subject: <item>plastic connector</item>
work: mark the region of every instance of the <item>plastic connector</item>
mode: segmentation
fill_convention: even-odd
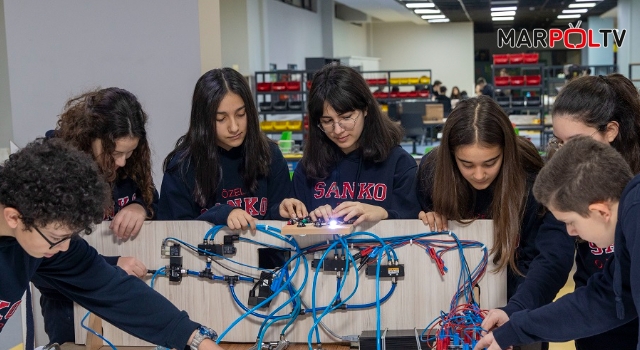
[[[229,285],[233,286],[238,282],[239,278],[239,276],[235,275],[231,275],[233,276],[224,276],[224,281],[226,281]]]

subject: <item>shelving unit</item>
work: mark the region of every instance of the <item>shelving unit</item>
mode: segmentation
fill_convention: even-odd
[[[413,100],[426,99],[430,98],[432,94],[431,86],[432,74],[430,69],[423,69],[421,70],[398,70],[376,71],[364,71],[361,73],[367,82],[371,89],[375,89],[374,93],[374,97],[382,104],[393,102],[398,102],[409,99]],[[416,91],[416,86],[421,86],[424,88]],[[393,90],[397,87],[397,91]]]
[[[306,127],[305,123],[306,107],[308,88],[307,71],[295,70],[277,70],[275,71],[260,71],[255,73],[255,101],[261,121],[261,129],[271,138],[278,140],[280,134],[284,131],[290,131],[294,134],[303,134],[300,140],[304,139]]]
[[[545,107],[543,101],[545,93],[544,70],[544,66],[540,64],[523,63],[521,64],[496,64],[492,65],[492,79],[494,87],[494,98],[508,115],[517,119],[514,115],[529,115],[534,114],[538,122],[529,121],[524,123],[512,119],[520,131],[528,131],[539,132],[540,139],[539,148],[543,149],[546,144],[544,135],[545,123]],[[499,73],[502,69],[506,69],[509,76],[500,78]]]

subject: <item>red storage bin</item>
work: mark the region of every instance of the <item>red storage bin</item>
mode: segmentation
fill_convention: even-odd
[[[378,85],[378,79],[366,79],[366,83],[371,86],[376,85]]]
[[[525,79],[525,77],[523,76],[511,76],[510,79],[510,85],[515,86],[519,86],[524,85]]]
[[[519,53],[517,54],[509,54],[509,60],[510,64],[518,64],[522,63],[524,58],[524,54],[523,53]]]
[[[525,76],[525,85],[540,85],[541,81],[541,75],[529,75]]]
[[[273,84],[272,82],[272,87],[273,91],[285,91],[287,87],[287,82],[274,82]]]
[[[424,89],[426,90],[421,90],[417,92],[418,97],[422,97],[425,98],[429,97],[429,90]]]
[[[418,97],[418,91],[412,91],[408,92],[407,98],[408,97],[414,97],[412,98]]]
[[[509,78],[511,77],[503,77],[497,76],[495,77],[494,78],[494,85],[497,86],[505,86],[509,85]]]
[[[257,91],[266,92],[271,91],[272,85],[272,84],[268,82],[265,82],[261,83],[257,83],[257,87],[256,85]]]
[[[409,92],[404,91],[400,91],[399,93],[398,91],[398,97],[401,98],[405,98],[409,96]]]
[[[383,79],[377,79],[377,84],[380,85],[387,85],[387,79],[385,78],[381,78]]]
[[[391,92],[389,95],[390,98],[397,98],[399,97],[399,93],[397,92]]]
[[[311,80],[307,80],[309,81],[306,81],[307,90],[311,90],[312,81]]]
[[[300,91],[301,85],[302,84],[298,81],[288,81],[290,82],[286,82],[286,89],[289,91]]]
[[[533,64],[538,63],[539,55],[538,53],[525,53],[523,59],[523,63],[528,64]]]
[[[493,54],[493,64],[497,65],[504,64],[508,64],[509,60],[508,54]]]

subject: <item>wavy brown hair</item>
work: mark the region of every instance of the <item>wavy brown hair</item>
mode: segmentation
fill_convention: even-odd
[[[508,265],[513,271],[518,272],[515,262],[516,250],[518,246],[523,213],[530,188],[527,184],[529,174],[536,173],[543,167],[543,161],[532,143],[516,135],[509,118],[495,101],[486,95],[460,101],[449,116],[443,130],[442,140],[435,157],[435,173],[433,177],[433,191],[432,195],[434,211],[460,223],[467,224],[475,220],[472,210],[473,196],[473,188],[462,175],[455,161],[455,152],[457,148],[477,144],[487,147],[501,147],[503,159],[500,170],[492,185],[493,189],[493,201],[491,205],[491,214],[494,224],[494,242],[491,253],[498,272]],[[418,181],[432,181],[424,176]],[[421,174],[429,174],[425,169],[421,169]],[[423,162],[422,167],[426,167],[428,162]]]
[[[65,105],[64,110],[58,121],[55,136],[61,138],[81,150],[93,156],[107,182],[113,186],[114,181],[119,178],[131,178],[140,189],[148,212],[153,215],[152,205],[155,186],[152,179],[151,160],[151,154],[145,128],[148,118],[137,98],[127,90],[112,87],[88,92],[72,98]],[[125,137],[134,137],[139,139],[138,145],[123,167],[115,169],[115,162],[112,155],[115,150],[115,141]],[[92,150],[92,142],[97,139],[101,140],[103,150],[102,154],[96,157]]]

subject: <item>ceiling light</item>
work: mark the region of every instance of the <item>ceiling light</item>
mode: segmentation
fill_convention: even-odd
[[[588,12],[588,9],[566,9],[561,12],[563,13],[584,13]]]
[[[421,18],[424,19],[443,19],[447,17],[444,15],[422,15]]]
[[[404,5],[408,8],[431,8],[435,7],[435,4],[431,3],[423,2],[419,3],[407,3]]]
[[[491,12],[504,11],[515,11],[517,10],[517,6],[514,6],[510,7],[497,7],[491,8]]]
[[[517,11],[505,11],[501,12],[491,12],[491,16],[493,17],[502,16],[515,16],[516,12]]]
[[[503,17],[497,16],[499,17],[492,17],[492,20],[495,21],[503,21],[514,20],[514,17],[511,16],[507,17]]]
[[[510,0],[506,1],[491,1],[491,5],[517,5],[518,1],[516,0]]]
[[[450,21],[450,19],[446,18],[442,19],[433,19],[427,21],[430,23],[446,23]]]
[[[569,4],[569,8],[588,8],[593,7],[597,4],[593,2],[587,2],[589,3],[575,4]]]
[[[568,15],[558,15],[557,18],[560,19],[578,18],[582,17],[581,16],[580,14],[570,14]]]
[[[438,14],[442,12],[438,9],[416,9],[413,11],[417,14]]]
[[[604,0],[574,0],[577,2],[590,2],[597,1],[595,2],[602,1]]]

